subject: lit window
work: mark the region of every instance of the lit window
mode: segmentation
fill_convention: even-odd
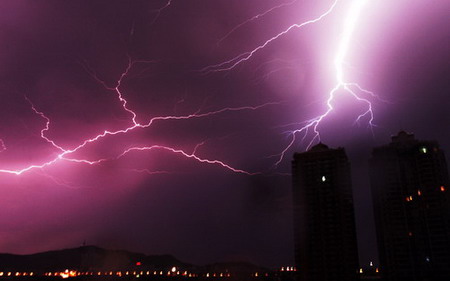
[[[427,152],[427,148],[425,147],[423,147],[419,150],[424,154],[428,153]]]
[[[420,190],[419,189],[417,193],[419,197],[420,196],[422,195],[422,194]]]
[[[326,177],[324,176],[323,175],[321,179],[323,183],[324,182],[326,181]]]

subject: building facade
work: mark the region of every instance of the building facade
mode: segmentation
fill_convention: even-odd
[[[420,141],[415,139],[414,135],[402,131],[396,136],[392,137],[392,142],[387,145],[374,148],[370,162],[370,176],[377,236],[377,240],[380,258],[380,269],[386,280],[390,281],[405,280],[450,280],[450,216],[449,179],[447,166],[444,153],[439,147],[438,143],[433,141]]]
[[[294,230],[296,268],[301,280],[328,281],[351,281],[357,279],[358,267],[358,256],[353,204],[350,166],[344,148],[332,149],[321,143],[302,153],[296,153],[292,162],[293,184]]]

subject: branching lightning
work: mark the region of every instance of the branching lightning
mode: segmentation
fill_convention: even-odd
[[[136,172],[141,173],[145,173],[149,175],[156,175],[171,174],[170,172],[166,171],[152,171],[148,169],[132,169],[130,170]]]
[[[40,131],[40,138],[54,148],[57,153],[54,158],[46,162],[34,164],[18,169],[0,169],[0,173],[19,175],[34,169],[42,169],[54,165],[59,162],[64,161],[83,164],[94,165],[104,162],[117,160],[133,152],[153,151],[157,150],[171,153],[206,164],[217,165],[233,172],[249,175],[261,174],[259,172],[249,172],[242,169],[236,168],[221,160],[198,157],[197,151],[204,143],[200,143],[192,148],[192,153],[173,147],[158,144],[147,146],[129,147],[114,157],[96,159],[92,160],[74,157],[73,154],[103,138],[128,133],[135,130],[149,128],[156,122],[162,122],[170,120],[185,120],[209,117],[227,112],[234,112],[248,110],[257,110],[267,106],[280,104],[280,102],[270,102],[254,106],[227,107],[214,111],[203,112],[199,111],[186,115],[173,115],[153,117],[144,122],[138,120],[138,115],[129,105],[122,88],[122,84],[129,75],[134,66],[138,64],[154,64],[155,60],[134,60],[127,55],[127,63],[114,85],[108,85],[85,61],[82,65],[92,79],[114,94],[125,112],[129,115],[130,121],[129,126],[116,130],[103,130],[96,135],[83,140],[74,147],[66,148],[58,144],[46,135],[51,127],[51,120],[33,104],[31,100],[25,97],[30,104],[33,112],[44,120],[45,124]],[[343,29],[333,62],[335,73],[335,84],[328,94],[325,112],[315,117],[300,123],[300,128],[289,132],[290,140],[283,150],[277,155],[276,165],[282,162],[285,154],[297,142],[297,137],[301,136],[301,143],[308,141],[307,150],[320,139],[319,127],[322,121],[334,110],[333,105],[338,95],[347,94],[354,98],[357,102],[366,105],[363,113],[356,117],[355,122],[367,120],[369,127],[373,126],[374,115],[370,98],[378,98],[376,95],[353,82],[347,82],[345,78],[344,60],[348,53],[351,39],[363,6],[369,0],[353,0],[350,5],[344,21]],[[257,53],[273,42],[294,29],[298,29],[311,24],[317,23],[329,15],[334,11],[340,0],[334,0],[328,8],[321,14],[309,20],[294,24],[264,42],[252,50],[241,54],[231,59],[221,63],[205,67],[199,71],[204,75],[226,71],[231,71],[237,66],[249,60]],[[274,7],[247,20],[238,25],[219,40],[218,44],[227,38],[234,32],[246,24],[262,17],[280,8],[291,5],[298,0],[294,0]],[[157,20],[162,11],[171,5],[172,0],[167,0],[166,4],[156,11],[156,16],[153,21]],[[166,171],[151,171],[147,169],[133,169],[136,171],[151,174],[159,174],[170,173]],[[0,152],[6,151],[6,147],[4,141],[0,138]]]
[[[45,132],[47,132],[50,128],[50,119],[42,112],[37,110],[33,103],[25,96],[25,99],[30,103],[31,107],[31,108],[34,112],[36,114],[43,118],[46,122],[45,126],[40,132],[40,137],[57,149],[60,151],[64,152],[66,150],[65,149],[56,144],[54,141],[45,136]]]
[[[158,19],[162,12],[166,9],[172,4],[172,0],[167,0],[167,2],[161,7],[153,11],[154,12],[157,14],[155,16],[151,23],[152,24],[154,24]]]
[[[5,144],[3,140],[1,138],[0,141],[0,153],[6,150],[7,149]]]
[[[296,135],[303,133],[302,141],[304,141],[309,132],[312,131],[313,136],[306,149],[308,149],[313,145],[315,141],[320,141],[320,134],[318,128],[322,120],[328,116],[333,110],[333,103],[339,90],[351,95],[358,101],[366,104],[366,110],[356,118],[355,122],[359,122],[362,118],[367,117],[370,128],[372,128],[374,116],[372,104],[368,99],[364,98],[355,91],[359,91],[360,93],[369,94],[375,97],[374,93],[364,89],[356,83],[350,83],[345,81],[344,76],[344,59],[347,55],[351,38],[362,9],[367,0],[356,0],[352,2],[345,21],[343,31],[334,61],[336,83],[329,93],[328,98],[326,101],[327,109],[324,113],[312,119],[308,120],[304,126],[291,132],[292,137],[290,142],[280,154],[278,159],[275,165],[278,165],[283,159],[285,154],[292,146],[296,140]],[[337,5],[335,1],[333,5]]]
[[[152,145],[154,146],[142,147],[133,147],[126,150],[115,159],[118,159],[133,151],[159,150],[164,150],[184,156],[184,157],[194,159],[199,162],[202,163],[214,164],[219,165],[234,172],[239,173],[250,175],[254,175],[261,174],[260,172],[251,173],[243,170],[234,168],[220,160],[212,160],[201,158],[196,155],[193,153],[190,154],[184,151],[179,149],[175,149],[170,147],[157,145]]]
[[[333,11],[337,4],[339,0],[336,0],[327,11],[322,14],[318,17],[304,22],[299,24],[293,24],[283,31],[272,37],[266,41],[262,44],[250,51],[241,54],[231,59],[221,63],[213,65],[207,66],[200,70],[201,74],[208,74],[216,72],[220,72],[232,70],[234,68],[238,65],[250,59],[255,54],[263,49],[268,45],[274,41],[278,39],[292,30],[296,28],[301,28],[307,25],[315,23],[323,19]]]
[[[202,158],[195,154],[197,150],[203,143],[197,144],[194,148],[192,153],[172,147],[161,145],[154,145],[146,147],[132,147],[125,150],[115,158],[105,158],[93,160],[74,158],[69,156],[72,154],[81,150],[89,144],[94,143],[105,137],[121,134],[125,134],[136,129],[146,129],[156,122],[172,120],[184,120],[209,117],[227,112],[234,112],[248,110],[257,110],[267,106],[281,104],[278,102],[271,102],[255,106],[229,107],[224,108],[214,111],[203,112],[198,111],[188,115],[179,115],[159,116],[151,118],[148,122],[141,124],[136,121],[137,116],[136,112],[129,108],[121,88],[123,80],[129,75],[130,71],[135,64],[142,63],[154,63],[154,61],[132,60],[128,55],[128,62],[125,70],[121,73],[114,86],[110,86],[104,81],[99,78],[89,65],[85,64],[84,67],[87,72],[94,80],[102,85],[107,90],[114,92],[122,106],[124,111],[130,114],[131,126],[122,129],[113,131],[106,130],[91,138],[86,139],[76,146],[72,148],[63,148],[45,134],[50,130],[51,120],[43,112],[39,111],[29,98],[24,97],[30,104],[33,112],[45,120],[45,126],[41,129],[40,134],[41,139],[53,146],[59,153],[58,155],[51,160],[43,163],[30,165],[21,169],[0,169],[0,173],[14,174],[19,175],[34,169],[41,169],[55,164],[60,161],[65,161],[77,163],[93,165],[108,161],[117,160],[132,151],[140,151],[161,150],[177,154],[196,161],[203,163],[221,166],[233,172],[251,175],[259,174],[249,172],[235,168],[225,162],[215,159]],[[0,140],[0,151],[6,150],[3,140]],[[154,173],[145,169],[143,170],[151,174]],[[53,177],[46,175],[53,180],[56,181]],[[163,172],[157,170],[158,175]]]
[[[293,4],[299,0],[294,0],[289,2],[283,3],[281,4],[271,8],[262,13],[256,15],[251,18],[244,21],[233,28],[226,34],[221,38],[218,40],[217,45],[219,45],[225,40],[232,34],[243,26],[251,22],[263,17],[268,14],[276,10]]]
[[[280,153],[276,155],[278,159],[275,164],[275,166],[282,162],[287,151],[294,145],[298,134],[303,134],[301,142],[305,141],[311,132],[312,138],[308,143],[306,149],[309,149],[316,141],[320,141],[320,134],[318,128],[322,121],[334,110],[333,103],[336,99],[336,97],[341,91],[350,95],[357,101],[365,104],[366,108],[364,112],[355,118],[355,123],[359,123],[362,119],[367,118],[369,127],[373,128],[374,115],[372,105],[369,99],[362,97],[369,95],[372,97],[379,98],[373,93],[364,89],[356,83],[346,81],[344,75],[344,60],[348,52],[351,39],[364,4],[369,0],[352,0],[349,10],[345,18],[343,29],[338,46],[334,61],[335,77],[336,81],[334,86],[330,91],[326,103],[327,108],[325,112],[311,119],[305,121],[303,126],[298,129],[289,132],[291,139],[287,146]],[[205,67],[199,71],[205,75],[216,72],[229,71],[250,59],[258,52],[274,41],[296,28],[301,28],[307,25],[319,22],[333,12],[339,1],[335,0],[327,10],[316,18],[297,24],[293,24],[286,29],[267,40],[252,50],[241,54],[231,59],[221,63]],[[255,19],[253,18],[243,23],[243,24]],[[241,26],[242,24],[236,27],[233,31]],[[259,18],[259,14],[254,18]]]

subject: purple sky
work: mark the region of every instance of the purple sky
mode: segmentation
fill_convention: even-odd
[[[292,25],[316,18],[330,8],[334,1],[297,0],[243,25],[246,20],[290,0],[174,0],[164,9],[166,1],[103,1],[17,1],[0,1],[0,121],[0,252],[27,253],[89,244],[154,254],[169,253],[184,261],[201,264],[216,261],[243,260],[269,266],[293,264],[291,197],[290,161],[293,151],[304,151],[312,135],[302,142],[300,135],[277,167],[277,156],[292,141],[288,131],[301,128],[303,122],[326,112],[327,95],[334,86],[336,73],[333,64],[346,15],[353,1],[339,1],[332,13],[317,23],[291,30],[230,71],[202,74],[199,69],[223,62],[255,48]],[[448,0],[397,0],[393,1],[370,1],[365,5],[349,45],[344,71],[346,81],[355,82],[378,95],[379,100],[372,97],[375,127],[371,131],[367,117],[355,124],[355,118],[364,111],[365,105],[342,92],[332,105],[336,108],[319,126],[322,141],[332,147],[344,146],[352,161],[356,212],[361,262],[376,260],[367,166],[371,148],[390,141],[390,136],[402,129],[416,134],[418,139],[437,139],[445,150],[450,150],[449,73]],[[61,159],[41,169],[32,169],[19,175],[5,173],[54,160],[65,150],[71,150],[106,130],[116,131],[134,127],[127,133],[106,136],[64,156],[72,161]],[[193,114],[203,116],[178,120],[160,120],[156,117],[188,116]],[[152,146],[151,150],[130,152],[117,159],[127,148]],[[42,112],[50,121],[44,140],[41,135],[47,120],[36,112]],[[141,129],[133,124],[132,112],[136,114],[135,123],[143,125],[156,118],[151,125]],[[90,161],[105,160],[98,164],[76,163],[80,159]],[[127,100],[125,109],[118,95]],[[249,175],[231,169],[261,174]],[[132,66],[122,78],[131,61]]]

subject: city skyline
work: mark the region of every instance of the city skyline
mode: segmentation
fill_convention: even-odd
[[[0,129],[0,252],[27,253],[78,246],[84,241],[104,247],[156,254],[168,253],[200,265],[210,261],[243,260],[274,267],[294,263],[290,163],[293,152],[305,152],[313,136],[312,130],[303,143],[301,134],[293,141],[292,132],[327,111],[326,99],[333,87],[356,81],[377,96],[366,95],[373,103],[373,127],[368,126],[368,114],[356,123],[354,118],[367,111],[367,104],[339,91],[333,105],[335,109],[320,124],[321,141],[332,147],[345,147],[352,166],[354,200],[361,264],[376,263],[367,159],[372,148],[384,143],[400,130],[414,132],[419,139],[436,139],[446,151],[450,150],[447,49],[448,39],[445,30],[447,1],[397,1],[390,3],[367,1],[359,8],[351,1],[276,1],[272,0],[226,1],[119,1],[91,1],[72,3],[51,0],[39,3],[24,0],[1,2],[0,36],[5,43],[0,49],[1,124]],[[295,24],[304,24],[275,39],[243,63],[228,71],[205,73],[200,70],[254,49]],[[105,130],[109,132],[89,143]],[[345,69],[344,79],[337,73]],[[344,27],[349,21],[354,30]]]

